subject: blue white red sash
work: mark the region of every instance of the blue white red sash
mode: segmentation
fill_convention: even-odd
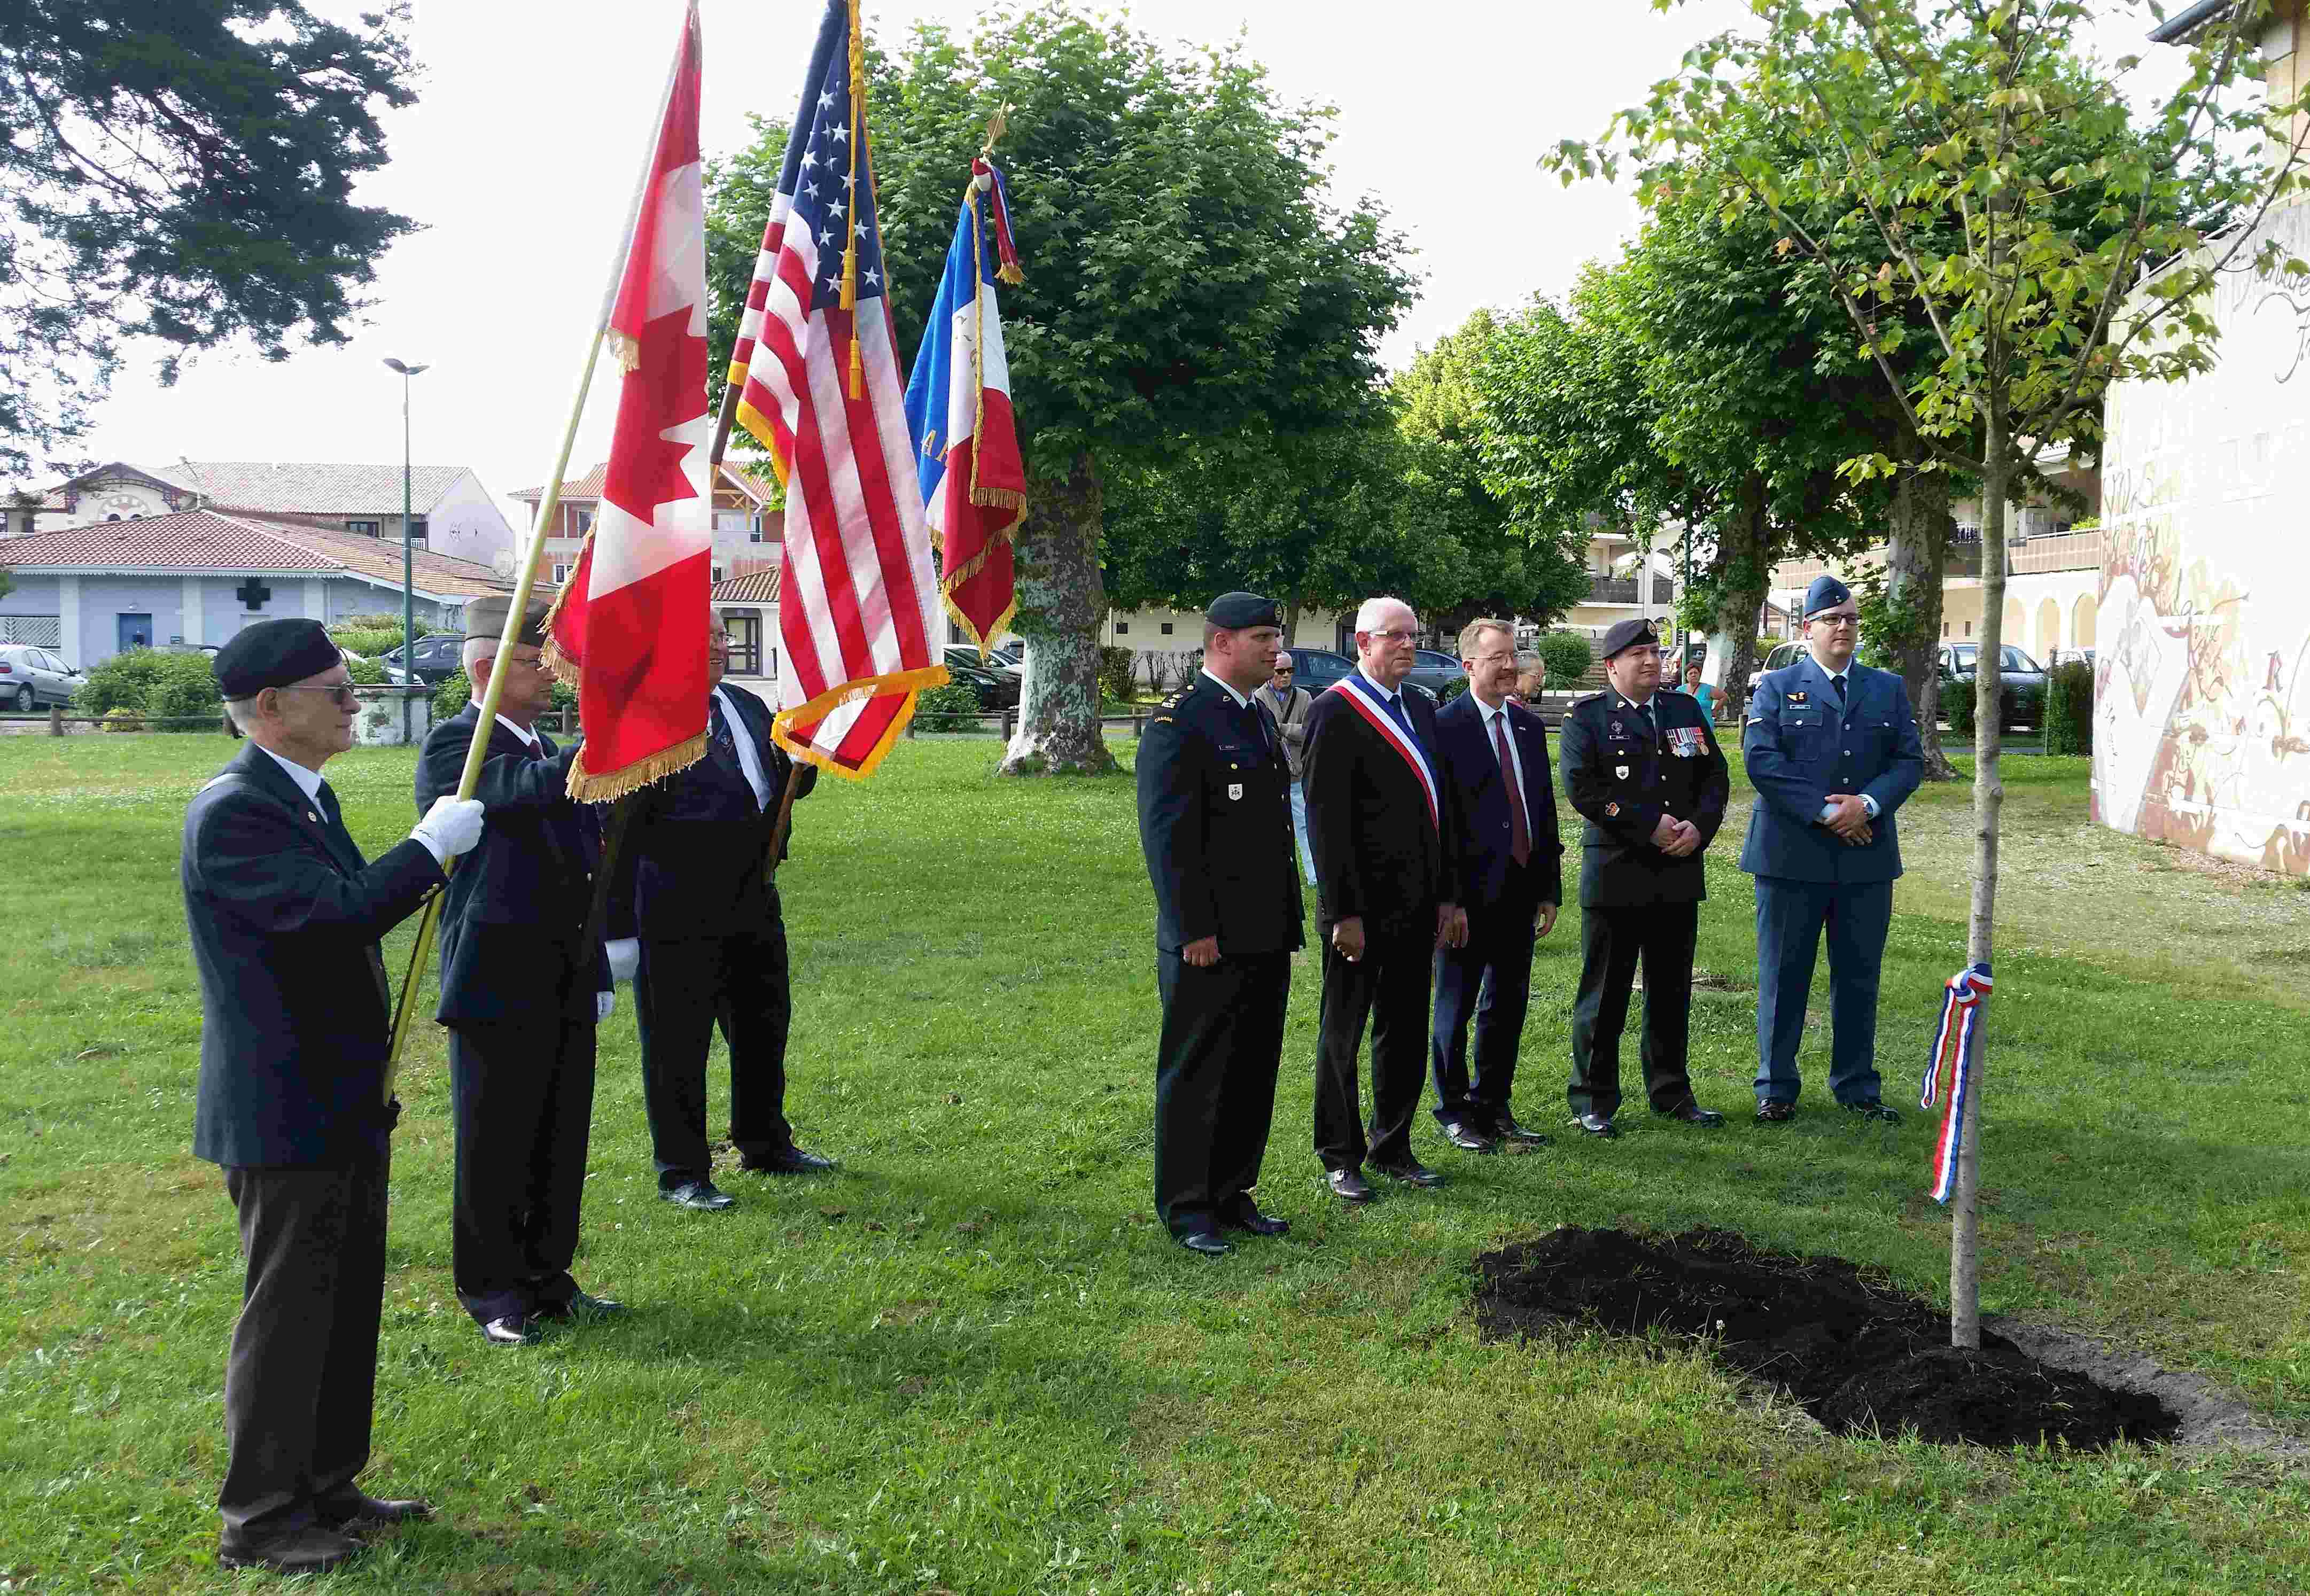
[[[1437,783],[1425,750],[1389,710],[1374,688],[1359,672],[1350,673],[1327,690],[1339,694],[1397,750],[1421,783],[1432,824],[1440,831]]]
[[[1935,1148],[1932,1197],[1938,1202],[1946,1203],[1954,1189],[1966,1106],[1974,1089],[1981,1004],[1993,987],[1989,964],[1977,962],[1948,981],[1941,1022],[1922,1083],[1920,1109],[1931,1111],[1939,1097],[1945,1097],[1944,1112]]]

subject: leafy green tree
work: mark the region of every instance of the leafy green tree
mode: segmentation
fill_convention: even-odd
[[[1983,497],[1983,621],[1975,699],[1976,848],[1967,949],[1973,962],[1991,961],[1998,878],[2001,656],[2008,496],[2033,447],[2097,440],[2101,399],[2115,382],[2181,381],[2213,365],[2217,331],[2207,305],[2219,273],[2248,267],[2274,283],[2310,273],[2257,225],[2268,208],[2301,188],[2303,100],[2256,104],[2238,85],[2260,74],[2257,48],[2271,0],[2238,0],[2197,23],[2184,82],[2133,124],[2123,77],[2133,57],[2104,67],[2081,47],[2079,32],[2099,13],[2164,17],[2154,0],[2091,8],[2075,0],[1847,0],[1817,6],[1756,0],[1761,37],[1724,36],[1694,49],[1643,105],[1620,113],[1601,147],[1568,142],[1555,158],[1568,176],[1612,169],[1623,153],[1646,164],[1646,185],[1689,183],[1704,152],[1706,191],[1730,217],[1766,217],[1791,251],[1814,265],[1904,420],[1942,464],[1976,475]],[[1958,1346],[1978,1347],[1978,1075],[1967,1115],[1952,1210],[1952,1338]],[[2044,152],[2074,135],[2103,152],[2048,167]],[[1898,467],[1880,451],[1848,463],[1852,480],[1881,477]],[[1920,321],[1925,349],[1912,369],[1899,364]],[[2076,226],[2077,197],[2091,196],[2093,230]],[[1976,1028],[1986,1054],[1987,1011]]]
[[[1178,458],[1197,441],[1229,438],[1264,424],[1282,438],[1360,421],[1376,406],[1376,346],[1411,294],[1402,244],[1371,202],[1340,210],[1329,201],[1323,163],[1331,112],[1279,102],[1262,69],[1234,47],[1191,51],[1166,45],[1120,20],[1092,18],[1056,4],[993,9],[968,41],[926,23],[875,74],[871,128],[897,325],[909,340],[924,326],[970,160],[994,111],[1009,108],[999,158],[1012,179],[1012,218],[1028,280],[1004,292],[1005,334],[1031,507],[1019,542],[1019,630],[1030,641],[1027,690],[1005,772],[1112,770],[1099,729],[1097,629],[1107,607],[1099,560],[1107,477],[1133,464]]]
[[[284,359],[291,342],[343,343],[380,255],[416,223],[352,198],[354,181],[388,159],[376,109],[414,103],[404,3],[347,26],[319,20],[295,0],[19,0],[0,11],[0,189],[11,221],[0,232],[0,474],[24,474],[40,452],[77,435],[120,366],[124,341],[145,336],[161,342],[160,381],[172,383],[187,355],[245,335],[268,359]]]

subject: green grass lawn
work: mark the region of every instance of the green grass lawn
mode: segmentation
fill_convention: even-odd
[[[524,1352],[487,1349],[450,1293],[444,1047],[424,1025],[403,1082],[372,1488],[433,1498],[444,1520],[387,1537],[337,1585],[434,1592],[1782,1592],[2289,1591],[2310,1578],[2310,1483],[2264,1461],[2147,1449],[2089,1458],[1826,1439],[1691,1353],[1590,1337],[1543,1347],[1481,1343],[1465,1305],[1476,1252],[1559,1223],[1734,1227],[1763,1244],[1863,1260],[1914,1290],[1942,1294],[1948,1223],[1925,1196],[1930,1129],[1916,1113],[1890,1131],[1824,1111],[1827,1032],[1808,1037],[1809,1113],[1776,1130],[1750,1122],[1755,979],[1751,890],[1733,866],[1745,809],[1711,850],[1692,1073],[1731,1126],[1698,1133],[1630,1112],[1625,1138],[1481,1160],[1446,1149],[1424,1115],[1420,1149],[1453,1184],[1350,1212],[1320,1194],[1309,1141],[1316,972],[1298,966],[1263,1201],[1295,1228],[1211,1264],[1168,1244],[1148,1196],[1155,1005],[1151,909],[1128,781],[994,783],[986,741],[912,743],[866,785],[825,783],[801,809],[785,886],[797,975],[790,1109],[806,1144],[846,1161],[838,1177],[779,1182],[729,1173],[734,1211],[695,1216],[654,1201],[630,1003],[604,1029],[579,1279],[635,1312]],[[230,1210],[216,1171],[187,1155],[200,1018],[175,873],[183,804],[232,750],[221,736],[0,739],[0,1590],[213,1590],[222,1359],[240,1285]],[[2212,872],[2087,825],[2082,763],[2013,758],[1984,1145],[1987,1307],[2102,1333],[2233,1385],[2279,1427],[2310,1430],[2310,893]],[[1953,786],[1913,800],[1880,1041],[1890,1099],[1910,1101],[1943,979],[1962,965],[1969,792]],[[1569,916],[1540,951],[1518,1100],[1528,1122],[1560,1121],[1577,932]],[[329,768],[352,830],[374,854],[412,822],[410,754],[358,750]]]

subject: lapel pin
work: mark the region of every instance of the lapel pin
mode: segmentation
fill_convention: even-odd
[[[309,810],[307,815],[308,820],[315,824],[320,824],[319,816]]]

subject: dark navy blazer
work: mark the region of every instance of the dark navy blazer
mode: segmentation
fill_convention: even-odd
[[[382,1094],[390,1023],[387,985],[377,942],[443,879],[439,864],[422,843],[406,839],[369,864],[349,837],[335,834],[288,772],[252,742],[193,799],[184,824],[180,878],[204,1012],[193,1151],[201,1158],[229,1167],[340,1166],[377,1149],[392,1121]]]
[[[1902,874],[1895,811],[1920,784],[1924,768],[1921,742],[1905,683],[1899,675],[1855,664],[1848,668],[1846,695],[1842,706],[1828,675],[1808,653],[1794,664],[1764,674],[1750,701],[1743,741],[1747,774],[1759,794],[1738,864],[1751,874],[1827,883],[1885,881]],[[1869,845],[1851,846],[1819,822],[1819,813],[1830,794],[1871,796],[1880,807]]]
[[[1222,957],[1296,950],[1305,943],[1302,902],[1292,837],[1290,766],[1278,726],[1258,699],[1239,707],[1220,684],[1199,672],[1193,683],[1168,700],[1149,723],[1139,746],[1135,774],[1141,842],[1157,906],[1157,948],[1171,953],[1207,936],[1218,936]]]
[[[1484,715],[1472,690],[1463,692],[1437,713],[1438,749],[1449,785],[1457,789],[1464,821],[1463,906],[1472,912],[1500,906],[1508,889],[1513,827],[1498,754],[1486,732]],[[1537,886],[1525,907],[1561,901],[1561,854],[1552,770],[1544,726],[1537,714],[1512,701],[1504,707],[1522,772],[1532,854],[1525,889]]]
[[[1461,904],[1461,820],[1456,790],[1438,771],[1437,814],[1432,820],[1425,785],[1391,740],[1373,726],[1344,696],[1357,689],[1342,686],[1318,693],[1308,716],[1302,781],[1311,851],[1317,872],[1319,924],[1325,931],[1342,919],[1361,917],[1368,933],[1432,932],[1438,903]],[[1437,743],[1436,712],[1425,698],[1405,691],[1400,698],[1434,768]]]

